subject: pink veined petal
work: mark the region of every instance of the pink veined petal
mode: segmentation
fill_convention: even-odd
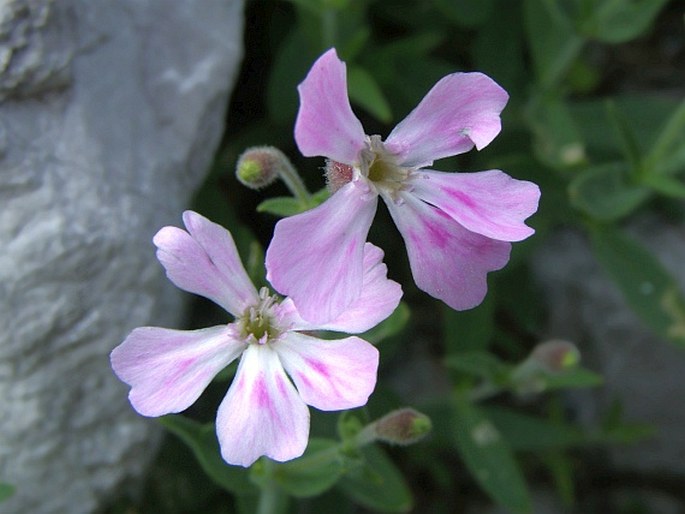
[[[230,326],[219,326],[199,330],[185,331],[154,327],[143,327],[135,329],[122,343],[111,352],[111,364],[116,376],[132,387],[128,397],[135,410],[145,416],[155,417],[171,413],[181,412],[193,404],[218,372],[240,355],[246,345],[231,335]]]
[[[216,428],[222,456],[227,463],[248,467],[263,455],[277,461],[286,461],[302,455],[308,443],[309,427],[309,410],[287,377],[276,352],[268,345],[250,344],[243,354],[234,380],[218,409]]]
[[[335,49],[330,49],[315,62],[307,76],[299,86],[300,106],[295,125],[295,139],[302,154],[306,156],[324,156],[345,164],[353,164],[357,162],[359,154],[365,143],[365,135],[362,125],[352,111],[347,93],[346,66],[337,56]]]
[[[198,294],[212,300],[235,316],[241,314],[247,306],[254,304],[258,301],[258,295],[241,262],[230,232],[193,211],[187,211],[182,215],[188,232],[175,227],[164,227],[154,236],[153,241],[158,248],[157,257],[166,270],[168,278],[177,286],[191,293]]]
[[[505,241],[521,241],[534,233],[533,229],[524,224],[524,220],[536,212],[540,195],[539,187],[532,182],[516,180],[499,170],[493,170],[471,173],[450,173],[422,170],[415,174],[411,180],[412,192],[421,199],[439,208],[467,229],[490,238]]]
[[[376,210],[377,196],[368,189],[368,185],[359,180],[347,184],[321,205],[309,211],[280,220],[276,225],[273,237],[266,253],[267,278],[278,292],[291,298],[303,318],[312,323],[322,323],[336,318],[360,295],[363,281],[363,253],[364,243]]]
[[[469,231],[440,210],[425,203],[411,194],[404,194],[399,204],[386,199],[389,210],[406,244],[412,274],[418,287],[456,310],[467,310],[481,303],[487,291],[486,275],[490,271],[500,269],[508,262],[511,244],[507,242],[497,241]]]
[[[369,343],[357,337],[350,337],[338,340],[323,340],[295,332],[288,332],[274,346],[287,372],[297,387],[301,397],[307,404],[324,411],[348,409],[364,405],[375,388],[379,357],[379,351]]]
[[[489,144],[501,130],[500,113],[508,101],[508,94],[495,82],[483,73],[452,73],[438,81],[412,112],[396,126],[386,140],[385,145],[388,150],[398,155],[398,162],[404,167],[423,167],[428,166],[438,159],[466,152],[475,146],[480,150]]]
[[[403,293],[400,284],[387,278],[387,267],[382,261],[384,252],[379,248],[367,242],[364,247],[364,273],[361,293],[337,319],[320,324],[313,324],[301,319],[294,304],[290,298],[286,298],[281,304],[282,311],[287,318],[286,322],[294,330],[328,330],[349,333],[362,333],[372,328],[391,315],[398,305]]]

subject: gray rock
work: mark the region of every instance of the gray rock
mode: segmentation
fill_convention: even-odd
[[[140,475],[154,453],[159,433],[154,422],[135,415],[127,401],[127,388],[113,376],[107,355],[136,325],[178,326],[182,297],[168,282],[155,258],[151,238],[163,224],[180,224],[181,212],[205,174],[221,136],[226,105],[242,50],[242,0],[167,1],[105,0],[0,0],[0,279],[0,481],[16,485],[17,493],[0,507],[2,513],[89,513],[113,494],[124,481]]]
[[[655,437],[635,445],[612,449],[611,455],[614,465],[621,470],[652,475],[662,473],[685,476],[685,410],[678,405],[685,394],[685,351],[656,336],[646,328],[627,305],[622,295],[596,262],[585,239],[576,232],[564,232],[549,240],[534,260],[534,270],[544,288],[551,314],[549,334],[576,342],[580,346],[586,364],[605,376],[605,385],[596,391],[595,401],[587,397],[579,404],[581,417],[597,422],[598,415],[616,398],[623,404],[626,420],[652,424],[658,429]],[[631,226],[631,234],[654,253],[685,290],[685,228],[654,218],[645,218]]]

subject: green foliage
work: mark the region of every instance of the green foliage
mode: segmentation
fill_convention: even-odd
[[[598,226],[591,230],[591,239],[596,257],[621,290],[626,300],[634,310],[651,328],[664,337],[681,346],[685,346],[685,300],[678,284],[654,256],[643,247],[617,230],[610,227]]]
[[[227,465],[221,457],[213,423],[202,424],[182,416],[166,416],[158,419],[165,428],[178,437],[192,450],[202,468],[217,485],[236,495],[253,495],[257,493],[257,489],[250,480],[247,472],[244,468]]]
[[[408,512],[412,507],[413,502],[411,492],[399,470],[380,448],[372,445],[363,450],[364,464],[360,467],[354,469],[340,480],[338,487],[357,503],[365,507],[382,512]]]
[[[463,398],[457,397],[454,402],[453,426],[455,443],[462,459],[476,481],[496,502],[515,513],[531,513],[531,503],[523,475],[510,447],[497,428],[483,411]]]

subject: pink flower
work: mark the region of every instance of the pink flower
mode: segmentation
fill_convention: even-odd
[[[523,221],[537,210],[540,191],[534,183],[514,179],[498,170],[456,174],[429,170],[434,160],[465,152],[476,146],[480,150],[491,142],[501,129],[500,114],[508,99],[507,93],[490,78],[480,73],[454,73],[441,79],[410,114],[382,141],[378,135],[367,136],[351,109],[346,90],[346,69],[333,48],[320,57],[298,89],[301,103],[295,127],[295,139],[304,156],[326,156],[329,160],[328,169],[347,170],[348,182],[317,208],[279,221],[266,257],[267,276],[275,287],[292,298],[303,316],[313,322],[330,317],[343,310],[360,294],[363,274],[363,248],[377,205],[378,196],[383,198],[406,244],[412,273],[419,288],[459,310],[471,308],[482,302],[487,290],[486,273],[502,268],[509,260],[510,242],[524,240],[534,232]]]
[[[347,409],[364,405],[375,386],[379,355],[375,347],[358,337],[324,341],[304,332],[319,329],[355,333],[368,330],[391,314],[398,304],[402,294],[400,285],[386,278],[387,269],[382,262],[382,251],[369,243],[363,246],[361,293],[339,317],[317,324],[304,322],[290,298],[280,301],[265,288],[256,290],[242,265],[231,235],[227,230],[191,210],[182,215],[187,231],[174,227],[163,227],[154,238],[158,258],[173,283],[184,290],[210,298],[235,317],[233,323],[199,330],[185,331],[154,327],[137,328],[110,354],[113,370],[121,380],[131,386],[129,398],[134,409],[143,415],[155,417],[182,411],[192,405],[220,370],[236,359],[240,360],[234,379],[218,409],[216,428],[223,458],[230,464],[249,466],[263,454],[280,462],[301,456],[308,442],[309,426],[309,405],[325,411]]]

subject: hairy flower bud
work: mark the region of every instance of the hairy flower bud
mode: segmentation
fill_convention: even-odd
[[[580,361],[580,352],[574,344],[567,341],[554,339],[539,344],[533,350],[528,357],[513,370],[511,378],[516,385],[516,389],[519,394],[535,394],[543,392],[547,387],[547,377],[569,371],[578,365]]]
[[[391,412],[374,422],[364,428],[361,434],[363,440],[370,442],[375,441],[379,441],[392,444],[407,445],[417,442],[427,435],[432,430],[432,423],[429,417],[411,408],[403,408]]]
[[[238,160],[236,167],[236,176],[241,183],[246,186],[253,189],[259,189],[267,186],[273,183],[280,176],[282,168],[291,167],[289,160],[281,151],[274,147],[268,146],[250,147],[242,153]]]
[[[327,186],[332,195],[334,193],[352,180],[353,176],[353,168],[348,165],[328,159],[326,162],[325,171]]]
[[[542,343],[536,346],[529,356],[529,360],[535,361],[538,364],[545,370],[551,373],[556,373],[565,371],[573,368],[579,364],[580,360],[580,353],[577,347],[568,341],[554,339]]]

